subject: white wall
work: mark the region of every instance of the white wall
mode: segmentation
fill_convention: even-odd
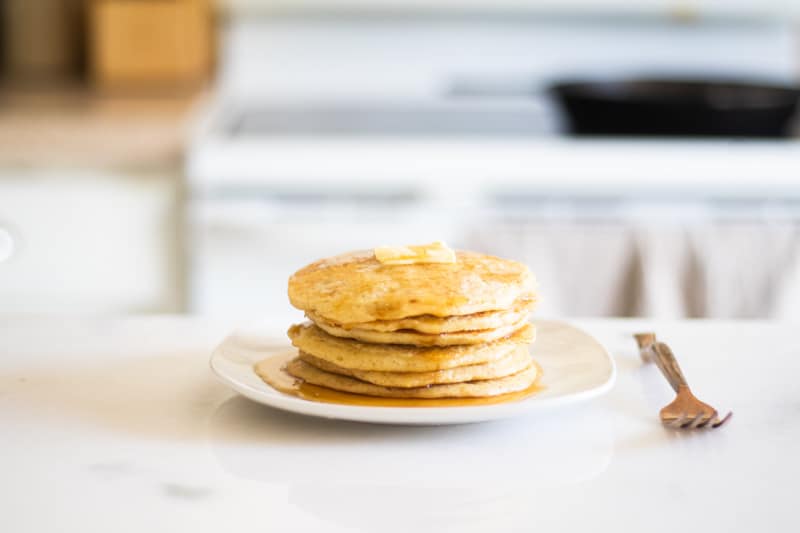
[[[778,20],[677,22],[664,19],[606,19],[472,18],[453,20],[442,18],[309,18],[233,17],[221,45],[219,89],[236,99],[279,99],[322,100],[368,98],[409,100],[437,98],[448,91],[454,83],[465,80],[523,87],[540,86],[556,78],[593,75],[602,76],[645,74],[739,75],[788,81],[800,78],[800,53],[794,28],[789,22]]]

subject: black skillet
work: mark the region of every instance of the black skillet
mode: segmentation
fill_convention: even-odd
[[[782,137],[790,135],[793,118],[797,110],[800,88],[747,82],[680,79],[636,79],[621,81],[583,81],[559,83],[550,90],[564,109],[570,133],[581,135],[718,136],[749,137]]]

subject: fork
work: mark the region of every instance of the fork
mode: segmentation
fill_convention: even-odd
[[[724,417],[720,418],[716,409],[697,399],[691,391],[674,355],[671,350],[665,343],[656,341],[655,333],[640,333],[634,335],[639,347],[641,356],[646,361],[652,359],[664,375],[669,383],[677,394],[675,400],[660,411],[660,417],[663,425],[673,428],[718,428],[727,422],[732,416],[733,412],[728,412]]]

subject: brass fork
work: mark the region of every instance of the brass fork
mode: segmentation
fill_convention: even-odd
[[[718,428],[731,419],[732,411],[720,419],[716,409],[697,399],[691,391],[674,355],[671,350],[665,343],[656,341],[655,333],[641,333],[634,335],[639,347],[641,356],[645,360],[653,360],[664,375],[669,383],[677,394],[675,400],[660,411],[660,417],[663,424],[673,428]]]

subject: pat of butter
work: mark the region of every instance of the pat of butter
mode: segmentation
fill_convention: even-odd
[[[377,260],[383,264],[392,265],[401,265],[427,263],[456,263],[456,258],[455,251],[442,242],[437,241],[433,243],[424,245],[392,246],[382,246],[374,249],[374,253]]]

